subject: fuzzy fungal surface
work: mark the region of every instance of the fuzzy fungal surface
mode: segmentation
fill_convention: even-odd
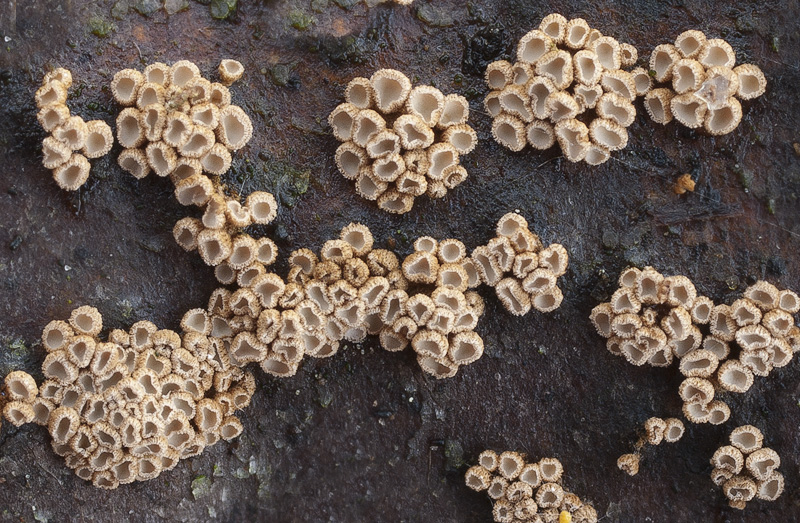
[[[420,369],[414,351],[386,352],[377,338],[343,343],[334,359],[307,359],[292,378],[279,379],[255,369],[255,390],[248,408],[236,412],[244,431],[231,442],[221,441],[154,478],[104,491],[77,477],[51,449],[47,428],[3,422],[0,432],[0,519],[61,521],[75,518],[132,520],[407,521],[485,522],[493,516],[489,498],[464,486],[464,475],[485,448],[522,450],[532,457],[556,456],[568,473],[567,485],[605,521],[725,521],[798,520],[797,437],[800,370],[794,362],[755,381],[746,394],[727,394],[731,420],[721,425],[686,423],[686,434],[676,444],[652,446],[635,478],[619,472],[616,459],[632,450],[636,433],[650,416],[681,417],[680,370],[636,367],[609,353],[588,317],[594,307],[611,299],[624,268],[653,266],[666,275],[685,275],[716,304],[732,304],[756,281],[768,281],[780,289],[800,290],[800,143],[796,87],[800,48],[796,27],[800,5],[756,2],[575,2],[418,0],[409,6],[348,1],[192,2],[169,15],[160,2],[19,2],[0,13],[3,51],[0,57],[0,153],[4,159],[0,179],[0,376],[19,368],[43,383],[41,331],[53,319],[67,319],[77,306],[89,303],[103,313],[102,339],[143,319],[178,333],[184,312],[205,307],[219,281],[201,258],[178,247],[173,237],[174,224],[188,215],[201,219],[203,211],[179,205],[171,180],[151,175],[138,181],[116,165],[122,146],[92,161],[88,180],[76,191],[61,191],[42,162],[41,143],[49,133],[39,125],[34,97],[45,73],[64,66],[74,78],[66,102],[71,114],[115,126],[120,109],[108,87],[118,70],[189,59],[210,79],[223,58],[239,60],[246,73],[231,86],[233,101],[250,117],[255,132],[248,144],[231,155],[231,169],[217,180],[229,196],[265,191],[274,194],[279,212],[271,224],[247,226],[247,235],[273,238],[280,254],[271,272],[289,274],[287,255],[300,248],[317,249],[352,222],[368,225],[378,247],[409,257],[419,236],[461,239],[469,253],[495,236],[498,219],[517,210],[545,245],[562,244],[569,254],[569,268],[557,281],[564,300],[553,313],[514,316],[488,286],[476,289],[486,306],[476,330],[484,342],[484,355],[449,379],[437,380]],[[764,95],[741,102],[742,120],[733,132],[718,137],[677,124],[654,125],[639,98],[627,145],[599,167],[565,161],[558,147],[512,153],[492,140],[492,120],[483,110],[486,65],[499,60],[516,61],[516,42],[555,10],[638,48],[638,67],[647,68],[652,49],[692,28],[729,42],[740,64],[758,64],[768,81]],[[478,147],[460,160],[470,176],[442,199],[420,197],[404,216],[384,212],[359,196],[334,165],[338,143],[326,121],[354,77],[369,77],[382,67],[403,71],[415,86],[425,84],[468,99]],[[767,447],[779,454],[786,488],[774,502],[753,498],[742,511],[730,507],[724,489],[711,483],[711,458],[743,424],[760,428]],[[674,194],[674,181],[686,173],[695,181],[694,192]]]

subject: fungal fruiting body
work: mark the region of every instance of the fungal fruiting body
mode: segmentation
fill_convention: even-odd
[[[546,313],[558,307],[563,297],[555,281],[567,270],[567,251],[556,243],[544,249],[521,215],[510,213],[498,220],[497,237],[468,256],[465,245],[457,239],[438,240],[423,236],[414,243],[414,252],[401,260],[391,251],[373,248],[374,241],[368,227],[353,223],[342,229],[339,238],[324,243],[318,254],[308,249],[298,249],[289,255],[289,275],[285,278],[267,272],[266,266],[274,260],[275,245],[269,242],[270,260],[250,261],[257,251],[249,237],[240,235],[231,242],[215,233],[207,235],[200,220],[186,217],[175,230],[176,240],[190,249],[197,248],[205,260],[215,253],[220,260],[216,273],[220,283],[239,285],[233,292],[218,288],[216,295],[241,304],[250,319],[233,321],[230,316],[244,314],[235,310],[223,313],[210,307],[207,313],[220,336],[230,345],[232,360],[259,362],[264,371],[277,376],[292,376],[305,356],[328,357],[336,353],[342,340],[359,343],[369,335],[377,335],[384,350],[401,351],[410,345],[424,371],[439,379],[454,376],[460,366],[471,364],[483,355],[483,340],[474,330],[484,310],[483,300],[473,290],[483,283],[495,287],[499,299],[514,315],[526,312],[514,307],[520,302]],[[255,339],[247,329],[237,331],[235,326],[254,322],[256,327]],[[202,242],[209,242],[213,248],[202,251]]]
[[[228,86],[240,79],[244,72],[244,67],[240,62],[230,59],[222,59],[218,67],[218,73],[224,85]]]
[[[377,335],[382,346],[388,351],[399,351],[411,345],[423,370],[438,378],[451,377],[462,366],[476,361],[483,354],[483,342],[474,329],[483,311],[483,301],[476,293],[468,291],[467,278],[462,267],[464,246],[454,239],[441,242],[445,246],[460,245],[461,257],[445,248],[443,258],[451,261],[440,263],[436,251],[418,250],[402,261],[391,251],[373,248],[374,240],[368,228],[359,224],[351,224],[341,230],[339,238],[325,242],[317,254],[307,248],[297,250],[289,255],[289,276],[285,278],[262,270],[251,278],[241,272],[230,280],[237,280],[239,288],[233,292],[223,288],[216,291],[207,311],[212,325],[230,346],[231,358],[236,361],[259,363],[264,372],[281,377],[293,376],[305,355],[320,358],[334,356],[342,341],[361,342],[369,335]],[[247,312],[255,332],[236,326],[244,323],[234,317],[242,314],[239,309]],[[417,242],[418,246],[438,244],[433,238]]]
[[[412,269],[405,271],[398,258],[390,251],[373,248],[373,238],[368,228],[359,224],[351,224],[341,230],[339,238],[325,242],[318,254],[306,248],[297,250],[289,255],[289,276],[285,279],[270,273],[259,274],[233,292],[218,288],[208,310],[211,321],[229,341],[232,360],[257,362],[266,373],[281,377],[293,376],[305,355],[320,358],[334,356],[342,341],[361,342],[369,335],[379,335],[382,345],[389,351],[401,350],[411,343],[416,347],[422,369],[438,377],[452,376],[459,366],[477,360],[483,352],[483,340],[472,330],[482,312],[482,300],[476,295],[446,286],[424,287],[422,283],[434,283],[436,279],[421,281]],[[246,302],[246,307],[256,331],[238,331],[232,324],[233,317]]]
[[[127,331],[113,329],[105,342],[98,338],[103,319],[96,309],[84,305],[73,311],[68,321],[56,320],[45,326],[41,341],[48,354],[42,366],[45,381],[38,386],[32,377],[21,371],[12,372],[5,379],[5,394],[10,400],[2,411],[6,420],[15,425],[32,422],[46,427],[51,434],[53,449],[79,477],[101,488],[113,489],[122,484],[156,478],[161,472],[174,468],[181,459],[197,455],[221,439],[230,440],[241,434],[242,426],[234,412],[248,405],[256,386],[251,373],[232,364],[223,342],[201,327],[194,317],[185,318],[186,328],[182,334],[158,328],[150,322],[140,320]]]
[[[465,475],[466,485],[473,490],[486,492],[492,500],[494,521],[500,523],[523,521],[537,522],[541,521],[583,523],[595,523],[599,520],[595,509],[589,504],[584,502],[575,494],[565,490],[562,484],[563,476],[563,467],[557,458],[543,458],[538,462],[526,463],[523,455],[509,451],[498,454],[490,449],[481,453],[478,459],[478,464],[468,469]]]
[[[236,290],[218,289],[207,310],[214,333],[230,345],[232,361],[259,363],[265,372],[281,377],[294,376],[304,356],[327,357],[336,354],[342,341],[360,342],[370,335],[377,335],[384,350],[399,351],[411,346],[422,369],[436,378],[453,377],[460,367],[474,362],[483,355],[483,340],[474,330],[484,310],[483,300],[473,289],[484,283],[498,288],[498,297],[508,308],[517,298],[546,313],[561,304],[562,295],[555,282],[566,271],[567,253],[558,243],[543,250],[539,238],[529,231],[524,218],[511,212],[498,222],[498,236],[468,256],[465,245],[458,240],[421,237],[414,244],[414,251],[402,260],[389,250],[373,248],[374,240],[368,227],[353,223],[342,229],[338,238],[325,242],[318,253],[303,248],[289,254],[289,273],[286,278],[267,272],[267,266],[274,261],[276,248],[271,241],[262,239],[265,255],[247,235],[226,236],[202,227],[213,206],[223,205],[209,201],[203,220],[183,218],[175,229],[176,240],[188,249],[198,249],[206,261],[215,254],[219,261],[215,272],[221,284],[237,284]],[[251,194],[246,206],[253,207]]]
[[[390,213],[403,214],[411,210],[415,197],[425,194],[432,198],[440,198],[467,178],[467,171],[460,163],[460,156],[472,152],[477,142],[477,134],[467,123],[470,106],[465,98],[456,94],[445,95],[434,87],[423,85],[413,87],[410,80],[401,72],[393,69],[380,69],[369,78],[357,77],[348,84],[345,94],[345,102],[336,107],[328,118],[334,137],[342,143],[336,151],[336,165],[343,176],[355,182],[357,193],[365,199],[376,201],[379,208]]]
[[[773,450],[763,446],[763,435],[759,429],[750,425],[736,427],[729,436],[731,445],[719,447],[710,460],[712,468],[711,479],[716,485],[721,487],[731,507],[742,510],[746,507],[746,503],[755,498],[765,501],[775,501],[784,491],[784,477],[778,470],[781,463],[780,456]]]
[[[622,455],[618,458],[617,463],[618,468],[625,473],[630,476],[635,476],[639,471],[639,467],[641,456],[637,453],[630,453]]]
[[[84,185],[90,173],[90,164],[88,160],[102,157],[110,151],[114,141],[111,129],[106,123],[100,120],[84,121],[80,116],[72,115],[66,103],[67,91],[72,84],[72,75],[68,69],[59,68],[46,74],[35,98],[38,110],[37,119],[44,130],[50,134],[42,142],[43,165],[52,171],[54,179],[61,189],[73,191]]]
[[[645,421],[643,428],[643,434],[635,444],[635,448],[633,453],[625,454],[618,458],[617,465],[620,470],[631,476],[637,475],[640,465],[648,446],[658,446],[663,442],[674,443],[681,439],[685,431],[684,425],[682,421],[676,418],[670,418],[664,419],[656,417],[652,417]]]
[[[250,119],[240,107],[231,104],[231,94],[226,86],[240,78],[244,71],[242,64],[234,60],[222,60],[218,69],[222,83],[213,83],[202,77],[196,64],[182,59],[171,66],[158,62],[148,66],[143,73],[133,69],[125,69],[116,73],[111,84],[111,91],[117,102],[125,107],[117,117],[117,139],[124,149],[117,159],[120,167],[137,178],[143,178],[151,171],[161,177],[169,177],[176,186],[176,195],[182,204],[204,205],[211,195],[203,191],[210,185],[202,182],[203,174],[220,175],[230,168],[232,152],[243,148],[251,138],[253,127]]]
[[[467,255],[463,242],[453,239],[418,238],[413,252],[401,261],[393,252],[376,248],[368,227],[354,223],[342,228],[338,238],[325,242],[318,253],[300,248],[289,255],[289,274],[284,278],[266,270],[276,259],[278,249],[271,240],[232,232],[252,222],[267,223],[275,217],[275,202],[268,193],[251,193],[244,206],[211,191],[206,193],[196,174],[178,183],[177,198],[190,203],[205,201],[203,218],[183,218],[174,229],[176,241],[187,250],[197,250],[206,262],[215,266],[215,277],[226,286],[214,290],[206,307],[187,310],[181,322],[181,335],[141,320],[128,331],[111,330],[106,341],[99,339],[103,319],[94,307],[75,308],[68,321],[54,320],[45,327],[41,340],[48,353],[41,367],[47,381],[38,386],[26,373],[14,372],[6,377],[3,416],[14,425],[33,422],[49,426],[54,447],[78,476],[104,488],[154,477],[219,440],[236,438],[243,428],[233,411],[246,407],[254,390],[253,376],[244,367],[253,362],[275,377],[293,376],[305,356],[320,358],[334,356],[343,339],[357,344],[370,335],[378,336],[383,349],[396,352],[411,346],[423,371],[437,378],[446,378],[483,356],[483,341],[474,329],[484,311],[483,300],[473,289],[483,283],[481,264],[500,265],[502,271],[521,266],[514,252],[528,263],[537,255],[553,280],[566,270],[566,255],[560,248],[543,249],[518,214],[505,215],[498,224],[498,237],[490,242],[485,259]],[[561,464],[540,462],[544,479],[557,487]],[[195,190],[184,192],[186,180],[194,184]],[[549,501],[552,492],[541,494]],[[507,248],[493,247],[498,241]]]
[[[118,157],[119,166],[137,178],[143,178],[152,172],[161,177],[168,177],[175,188],[174,195],[181,205],[200,207],[202,218],[185,218],[178,221],[173,230],[177,243],[187,251],[197,251],[205,263],[214,267],[217,278],[224,283],[232,283],[240,274],[263,272],[275,259],[278,250],[270,239],[256,240],[241,230],[252,224],[268,224],[276,217],[277,203],[272,194],[260,191],[252,193],[242,202],[224,193],[216,178],[229,170],[233,152],[245,146],[252,136],[252,121],[241,108],[231,104],[231,96],[227,86],[204,79],[194,63],[182,59],[171,66],[157,62],[146,67],[144,73],[131,69],[120,70],[114,77],[111,87],[115,99],[125,107],[117,117],[117,137],[124,149]],[[227,85],[239,79],[244,71],[242,64],[234,60],[222,60],[218,69],[222,81]]]
[[[630,364],[666,367],[677,361],[684,380],[679,387],[679,394],[684,403],[683,414],[692,423],[723,424],[731,415],[729,406],[716,396],[729,392],[744,393],[749,389],[756,376],[768,376],[773,369],[787,365],[800,347],[800,333],[793,316],[800,308],[800,300],[793,291],[779,289],[766,281],[759,281],[745,290],[742,297],[730,305],[717,305],[709,298],[699,295],[693,283],[684,276],[663,276],[650,266],[642,270],[633,267],[623,272],[619,279],[620,286],[607,303],[602,303],[592,310],[591,319],[599,334],[607,339],[607,348],[613,354],[624,357]]]
[[[532,308],[545,313],[553,311],[561,305],[563,295],[558,285],[558,278],[564,275],[568,267],[568,253],[561,244],[554,244],[544,247],[538,236],[529,230],[528,222],[518,213],[507,213],[497,222],[496,236],[487,243],[474,249],[471,256],[472,265],[480,282],[494,288],[498,298],[506,309],[512,314],[518,316],[525,315]]]
[[[741,100],[751,100],[762,95],[766,88],[766,78],[758,66],[751,64],[735,65],[735,53],[730,45],[722,39],[708,39],[702,31],[690,30],[679,35],[673,44],[663,44],[656,47],[651,54],[649,64],[651,73],[658,86],[646,95],[644,103],[648,113],[655,122],[665,125],[674,119],[690,128],[704,128],[709,135],[722,135],[730,133],[738,127],[742,117]]]
[[[687,173],[680,176],[673,187],[673,192],[679,195],[684,194],[687,192],[693,192],[695,189],[696,182],[692,179],[691,175]]]
[[[215,267],[215,274],[220,283],[229,284],[240,278],[250,279],[264,272],[277,258],[277,248],[270,238],[255,239],[241,230],[251,224],[268,224],[276,217],[277,203],[272,194],[260,191],[250,193],[242,204],[237,199],[226,196],[212,179],[203,174],[194,174],[176,183],[175,193],[178,200],[185,205],[196,205],[204,211],[201,218],[186,217],[178,221],[173,228],[173,234],[177,243],[187,251],[197,251],[205,263]],[[187,170],[195,168],[186,165]]]
[[[625,148],[628,141],[627,128],[637,116],[633,103],[637,97],[645,95],[650,90],[650,78],[643,69],[626,70],[635,64],[638,52],[630,44],[624,44],[591,28],[585,20],[579,18],[568,20],[559,14],[551,14],[544,18],[539,26],[522,37],[518,44],[515,64],[503,60],[488,64],[486,79],[490,91],[485,100],[485,107],[493,119],[492,133],[496,142],[513,151],[520,151],[529,145],[535,149],[544,150],[558,144],[565,158],[572,162],[584,161],[592,166],[609,160],[611,152]]]

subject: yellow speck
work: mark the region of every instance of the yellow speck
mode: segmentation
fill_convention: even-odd
[[[695,181],[691,177],[691,175],[687,173],[680,176],[673,187],[673,191],[677,194],[683,194],[688,191],[693,192],[695,188]]]
[[[559,516],[559,523],[572,523],[572,516],[570,512],[566,511],[561,511],[561,512]]]

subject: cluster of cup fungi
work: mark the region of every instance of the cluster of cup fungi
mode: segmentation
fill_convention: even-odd
[[[564,489],[562,484],[564,469],[560,461],[555,458],[543,458],[536,462],[526,462],[525,457],[517,452],[507,451],[499,454],[491,450],[486,450],[480,454],[477,465],[470,467],[465,474],[465,482],[468,487],[476,491],[485,491],[493,502],[493,519],[497,523],[597,523],[598,517],[595,509],[589,504],[584,502],[575,494]]]
[[[336,151],[336,166],[345,178],[354,180],[357,193],[365,199],[375,201],[380,209],[394,214],[404,214],[412,209],[415,197],[425,194],[432,198],[441,198],[467,178],[467,171],[460,163],[460,156],[470,153],[477,144],[477,133],[466,123],[469,116],[469,105],[465,97],[455,94],[445,95],[437,88],[426,85],[413,86],[409,78],[400,71],[392,69],[380,69],[369,78],[358,77],[349,82],[345,92],[345,102],[336,107],[328,119],[334,135],[342,143]]]
[[[195,64],[185,59],[170,65],[158,62],[148,65],[143,72],[133,69],[125,69],[116,73],[111,83],[111,90],[116,102],[125,107],[116,118],[117,140],[124,149],[117,158],[120,167],[138,179],[152,172],[161,177],[170,176],[180,191],[181,183],[192,184],[205,173],[218,176],[228,171],[231,163],[231,153],[245,146],[252,136],[252,124],[246,113],[238,106],[231,104],[231,96],[227,86],[243,75],[244,69],[239,61],[223,60],[218,69],[222,83],[212,82],[203,77]]]
[[[648,446],[658,446],[663,442],[670,443],[674,443],[680,440],[683,436],[685,431],[685,427],[682,421],[676,418],[670,418],[664,419],[656,417],[652,417],[645,421],[643,428],[644,433],[635,444],[635,450],[633,453],[625,454],[619,457],[617,463],[618,468],[630,476],[635,476],[639,471],[640,462],[643,454]]]
[[[269,192],[254,192],[243,199],[227,194],[218,176],[230,169],[231,153],[245,146],[252,136],[252,122],[240,107],[233,105],[228,87],[245,72],[239,62],[223,59],[218,70],[220,82],[207,81],[194,63],[183,60],[171,65],[153,63],[140,72],[129,68],[114,74],[110,91],[123,108],[117,118],[117,139],[123,148],[118,160],[120,167],[138,179],[153,173],[171,180],[178,203],[199,208],[200,215],[181,218],[172,229],[176,242],[187,251],[196,251],[224,286],[214,290],[206,307],[187,310],[178,333],[140,320],[127,332],[115,328],[101,341],[102,318],[96,309],[86,306],[76,309],[68,321],[55,320],[46,327],[41,341],[49,353],[41,368],[47,380],[39,386],[28,374],[16,371],[5,380],[3,417],[17,426],[32,422],[48,426],[55,450],[79,476],[102,488],[151,479],[220,440],[237,438],[243,427],[233,412],[248,405],[256,386],[247,365],[255,362],[268,374],[285,378],[295,374],[304,356],[333,357],[343,341],[357,343],[374,334],[386,350],[399,351],[411,345],[423,370],[438,378],[450,377],[483,354],[483,341],[474,329],[484,310],[483,300],[473,289],[482,284],[496,286],[500,300],[518,302],[518,288],[530,286],[536,308],[549,311],[560,305],[562,297],[555,283],[567,268],[567,252],[557,243],[545,249],[520,214],[510,213],[499,220],[496,238],[468,254],[463,242],[422,237],[414,243],[414,252],[402,259],[389,250],[373,248],[374,239],[366,225],[351,224],[342,229],[338,239],[327,241],[317,254],[306,248],[289,254],[289,274],[284,278],[268,271],[279,252],[270,238],[254,238],[243,230],[251,224],[269,224],[277,215],[277,202]],[[456,99],[456,110],[449,106],[449,116],[467,105]],[[535,273],[538,282],[524,283],[525,277]],[[506,271],[517,274],[500,281]],[[455,127],[449,139],[458,141]]]
[[[599,165],[609,160],[611,152],[625,148],[628,142],[627,129],[637,116],[633,102],[649,90],[652,81],[644,69],[625,70],[636,63],[639,54],[633,45],[622,43],[591,28],[583,18],[568,19],[554,12],[545,17],[537,28],[524,35],[518,43],[515,64],[504,60],[490,63],[486,71],[486,81],[490,91],[485,100],[486,111],[493,117],[492,133],[495,140],[512,151],[521,151],[528,145],[539,150],[547,150],[557,142],[567,160],[574,162],[584,161],[591,165]]]
[[[762,95],[766,88],[766,79],[759,67],[753,64],[743,64],[735,67],[736,55],[729,43],[722,39],[709,39],[702,31],[690,30],[680,34],[673,44],[661,44],[654,49],[650,57],[649,66],[657,86],[645,95],[645,108],[653,121],[665,125],[674,119],[689,128],[704,128],[707,133],[714,136],[728,134],[737,128],[742,118],[742,108],[739,100],[751,100]]]
[[[800,331],[792,315],[800,311],[800,298],[792,290],[780,290],[768,282],[760,281],[744,290],[743,297],[728,305],[716,304],[709,298],[698,294],[694,284],[685,276],[664,276],[650,266],[642,270],[630,267],[619,278],[620,287],[608,301],[593,308],[591,319],[600,335],[607,338],[607,349],[636,366],[646,365],[666,367],[677,361],[684,379],[678,391],[683,403],[683,413],[691,423],[723,424],[729,419],[731,412],[727,404],[714,395],[728,393],[744,393],[752,386],[755,376],[768,376],[773,369],[787,365],[800,348]]]
[[[28,422],[46,426],[52,438],[52,448],[79,477],[100,488],[114,489],[123,484],[152,479],[173,468],[183,459],[197,455],[221,439],[230,440],[242,433],[242,424],[234,413],[248,405],[255,390],[253,374],[232,364],[220,340],[190,329],[182,334],[166,329],[159,329],[149,321],[136,322],[128,332],[116,329],[110,331],[105,342],[100,339],[103,322],[98,310],[86,305],[72,311],[68,321],[54,320],[43,329],[42,344],[48,353],[41,367],[45,380],[40,386],[27,372],[13,371],[4,380],[6,401],[2,416],[17,427]]]
[[[73,191],[83,186],[88,179],[91,166],[89,160],[102,157],[110,151],[114,142],[111,128],[101,120],[86,121],[78,115],[72,115],[67,103],[68,90],[73,82],[71,71],[63,68],[57,68],[44,76],[41,86],[34,95],[38,110],[37,119],[44,130],[50,134],[42,141],[43,166],[52,170],[54,180],[64,190]]]
[[[648,69],[635,67],[639,53],[631,44],[621,43],[591,27],[582,18],[568,20],[557,12],[545,17],[537,28],[524,35],[518,43],[515,63],[502,60],[489,64],[486,71],[486,82],[490,90],[483,103],[493,120],[493,138],[501,145],[513,151],[520,151],[529,145],[534,149],[545,150],[557,143],[568,161],[599,165],[608,160],[611,153],[625,148],[628,142],[627,129],[636,118],[635,100],[643,96],[646,111],[655,123],[668,124],[673,118],[689,128],[704,128],[709,135],[725,135],[736,129],[742,118],[741,100],[750,100],[762,95],[767,87],[763,71],[754,64],[735,65],[735,53],[730,45],[722,39],[709,39],[702,31],[690,30],[680,34],[674,44],[660,44],[651,53]]]
[[[782,290],[765,281],[759,281],[747,288],[741,297],[730,304],[715,304],[710,298],[699,295],[693,283],[686,276],[664,276],[651,267],[645,269],[629,268],[620,275],[619,288],[608,301],[593,308],[591,319],[599,334],[607,339],[607,348],[613,354],[625,358],[630,364],[668,367],[676,360],[683,378],[678,391],[683,403],[683,415],[692,423],[724,424],[731,417],[731,409],[719,396],[729,393],[746,393],[753,384],[755,376],[766,377],[775,369],[786,366],[800,349],[800,332],[793,315],[800,311],[800,297],[791,290]],[[731,454],[712,462],[716,467],[712,479],[724,488],[733,508],[741,508],[757,494],[760,499],[775,500],[783,490],[783,476],[770,476],[775,467],[761,466],[760,456],[767,454],[779,464],[777,454],[770,450],[755,455],[753,478],[741,477],[742,467],[729,464],[745,450],[725,447]],[[638,472],[641,445],[637,445],[637,452],[619,457],[618,467],[632,476]],[[663,439],[669,441],[667,427],[653,418],[646,423],[647,441],[651,445],[663,432]],[[761,434],[742,429],[742,438],[761,441]]]
[[[41,368],[46,380],[40,385],[29,374],[17,370],[6,376],[0,400],[4,419],[17,426],[30,422],[48,427],[55,450],[80,477],[103,489],[155,477],[220,440],[233,440],[243,429],[234,412],[247,406],[255,390],[253,375],[244,367],[253,362],[273,376],[294,376],[304,356],[333,357],[344,341],[357,343],[374,334],[384,349],[395,352],[411,346],[422,369],[436,378],[450,377],[483,354],[483,341],[474,330],[485,308],[476,287],[489,285],[511,315],[553,311],[564,300],[556,280],[567,271],[568,253],[559,243],[545,248],[520,214],[510,213],[498,220],[496,237],[468,254],[462,241],[419,237],[407,258],[375,247],[369,228],[352,222],[316,253],[306,248],[291,252],[287,278],[267,271],[279,252],[270,238],[253,238],[242,230],[250,224],[269,224],[278,213],[273,195],[256,191],[243,200],[226,194],[218,178],[231,167],[231,154],[248,144],[254,127],[246,113],[232,102],[228,88],[245,70],[236,60],[222,60],[217,83],[204,79],[195,63],[183,61],[118,71],[110,86],[115,99],[123,108],[116,120],[120,167],[139,179],[151,172],[171,179],[179,203],[200,207],[203,216],[179,219],[172,233],[186,251],[197,251],[223,286],[213,292],[206,307],[186,312],[179,333],[140,320],[127,331],[114,329],[101,341],[102,316],[88,305],[74,310],[67,321],[55,320],[45,327],[41,340],[48,354]],[[486,106],[495,140],[510,150],[560,148],[569,161],[599,165],[626,146],[638,96],[653,120],[664,125],[673,120],[716,136],[732,132],[742,119],[741,102],[764,94],[766,77],[754,64],[737,65],[730,44],[693,29],[652,50],[648,70],[636,67],[637,49],[599,32],[582,19],[551,14],[519,41],[515,63],[500,61],[488,65]],[[747,392],[755,379],[787,364],[800,348],[800,331],[793,316],[800,308],[796,293],[759,281],[731,305],[718,305],[698,293],[688,277],[662,275],[650,267],[624,271],[612,299],[593,309],[591,319],[610,351],[636,365],[668,366],[677,359],[684,380],[678,389],[689,422],[720,424],[730,419],[730,409],[718,394]],[[351,80],[342,103],[328,117],[334,136],[343,143],[336,151],[336,166],[345,177],[355,181],[357,193],[390,213],[407,214],[417,196],[442,197],[468,177],[458,158],[477,146],[466,99],[425,85],[416,86],[399,70],[381,69],[369,77]],[[561,487],[562,465],[552,457],[528,464],[518,453],[485,451],[466,475],[467,485],[492,497],[494,521],[597,522],[595,509]],[[43,141],[43,163],[63,190],[76,190],[87,181],[91,160],[108,154],[115,140],[108,124],[72,116],[66,102],[73,76],[61,67],[47,74],[35,96],[40,124],[49,134]],[[712,479],[738,509],[754,498],[774,500],[783,492],[778,453],[762,446],[763,436],[757,428],[743,425],[712,457]],[[680,440],[685,428],[679,419],[650,418],[634,453],[620,456],[618,467],[635,476],[645,446]]]
[[[764,437],[759,429],[751,425],[745,425],[734,428],[729,437],[730,444],[719,447],[709,461],[712,466],[711,479],[716,485],[721,487],[732,508],[743,510],[748,502],[755,498],[765,501],[774,501],[784,492],[784,477],[778,470],[781,463],[780,456],[773,449],[763,446]]]

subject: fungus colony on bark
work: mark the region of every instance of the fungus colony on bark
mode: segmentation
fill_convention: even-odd
[[[595,523],[599,520],[595,509],[573,493],[565,490],[562,484],[563,474],[563,466],[557,458],[543,458],[537,462],[526,462],[524,456],[516,452],[507,451],[499,454],[491,450],[486,450],[479,455],[478,464],[468,469],[465,475],[466,486],[476,491],[485,491],[492,500],[494,521],[498,523],[514,523],[518,522],[539,523],[557,523],[561,522],[584,523]]]
[[[490,91],[485,100],[486,110],[493,119],[492,131],[495,141],[513,151],[522,151],[527,145],[543,151],[558,143],[565,158],[572,162],[584,161],[593,166],[609,160],[611,152],[624,149],[628,141],[627,127],[633,123],[637,112],[632,102],[650,90],[651,80],[645,69],[626,70],[636,63],[639,54],[633,46],[603,35],[581,18],[569,20],[555,12],[545,17],[539,26],[522,37],[518,44],[515,64],[504,60],[490,63],[486,71],[486,81]]]
[[[403,214],[411,211],[415,197],[425,194],[432,198],[441,198],[467,178],[467,171],[460,163],[460,156],[472,152],[477,142],[477,134],[467,123],[469,112],[468,101],[462,96],[453,94],[445,95],[438,89],[425,85],[413,87],[411,82],[402,72],[391,69],[380,69],[369,78],[355,78],[346,86],[345,103],[338,105],[329,116],[328,121],[337,140],[343,142],[336,151],[336,166],[344,177],[354,181],[357,193],[365,199],[376,201],[379,208],[390,213]]]
[[[124,149],[117,158],[120,167],[137,178],[144,178],[151,170],[161,177],[170,177],[178,188],[181,183],[192,184],[204,172],[214,175],[224,174],[231,166],[231,153],[245,146],[252,136],[252,123],[246,113],[238,106],[231,104],[231,94],[226,86],[203,78],[196,64],[182,59],[170,66],[159,62],[148,65],[143,72],[132,69],[125,69],[116,73],[111,84],[111,90],[116,102],[125,107],[117,117],[117,140]],[[219,68],[220,78],[229,85],[244,73],[241,64],[232,60],[223,60]]]
[[[633,453],[625,454],[619,457],[617,463],[618,468],[630,476],[635,476],[639,471],[639,467],[644,453],[648,446],[659,446],[662,442],[671,443],[675,443],[683,437],[685,431],[685,427],[682,421],[676,418],[670,418],[664,419],[656,417],[652,417],[644,422],[644,433],[640,439],[636,442],[635,448]]]
[[[748,502],[755,498],[766,501],[775,501],[784,491],[784,476],[777,470],[782,462],[776,451],[763,446],[763,435],[759,429],[750,425],[736,427],[730,434],[730,444],[718,448],[709,462],[714,467],[711,473],[711,479],[716,485],[721,487],[731,507],[743,510]]]
[[[729,305],[717,305],[707,297],[699,295],[691,281],[684,276],[664,276],[651,267],[626,269],[619,277],[619,288],[607,303],[602,303],[592,310],[591,319],[600,335],[607,338],[607,349],[634,365],[669,366],[676,359],[684,379],[677,390],[683,402],[683,414],[691,422],[719,425],[730,419],[731,409],[719,396],[728,393],[745,393],[752,385],[756,376],[767,377],[774,369],[786,366],[800,349],[800,330],[793,315],[800,311],[800,297],[792,290],[781,290],[766,281],[759,281],[747,288],[741,297]],[[748,425],[736,428],[730,435],[731,445],[720,447],[711,459],[713,481],[723,489],[732,507],[742,509],[753,497],[771,502],[779,497],[784,487],[784,478],[777,470],[781,459],[773,449],[761,448],[764,435],[756,428]],[[618,467],[629,475],[638,473],[642,446],[656,444],[669,436],[669,421],[651,417],[645,424],[646,437],[637,444],[636,452],[619,456]],[[683,434],[683,424],[673,435]]]
[[[796,325],[793,315],[800,310],[800,298],[792,291],[779,289],[766,281],[760,281],[744,290],[743,297],[728,305],[716,305],[708,297],[700,296],[692,282],[684,276],[663,276],[650,266],[642,270],[631,268],[622,273],[619,280],[620,287],[607,303],[602,303],[592,310],[591,319],[599,334],[607,339],[607,348],[613,354],[623,357],[631,364],[666,367],[677,361],[684,380],[677,390],[684,403],[683,414],[693,423],[723,424],[730,416],[730,407],[716,395],[727,393],[744,393],[752,386],[755,376],[767,376],[775,369],[787,365],[800,348],[800,329]]]
[[[673,44],[663,44],[656,47],[651,54],[649,63],[655,82],[660,85],[645,96],[645,108],[653,121],[665,125],[674,119],[689,128],[704,128],[709,135],[722,135],[730,133],[738,127],[742,117],[742,108],[739,100],[751,100],[762,95],[766,88],[766,79],[759,67],[753,64],[735,66],[736,58],[734,50],[724,39],[708,39],[702,31],[690,30],[680,34]]]
[[[43,330],[42,344],[48,352],[41,369],[46,380],[39,386],[27,372],[15,371],[5,377],[6,405],[2,408],[5,419],[16,426],[31,422],[48,427],[53,449],[79,477],[105,489],[115,489],[121,484],[152,479],[175,467],[180,460],[197,455],[221,439],[230,440],[241,434],[242,424],[234,413],[248,405],[255,390],[255,382],[251,373],[233,365],[221,340],[190,330],[180,335],[172,330],[160,329],[146,320],[134,324],[129,331],[111,330],[105,341],[101,341],[102,317],[95,307],[83,306],[72,311],[68,321],[53,320]]]
[[[61,189],[75,191],[87,182],[90,172],[90,159],[100,158],[109,152],[114,141],[111,129],[106,123],[100,120],[85,121],[80,116],[72,115],[66,103],[68,90],[72,84],[72,74],[68,69],[58,68],[46,74],[34,97],[38,110],[37,119],[44,130],[50,134],[42,141],[43,166],[52,170],[54,179]]]

